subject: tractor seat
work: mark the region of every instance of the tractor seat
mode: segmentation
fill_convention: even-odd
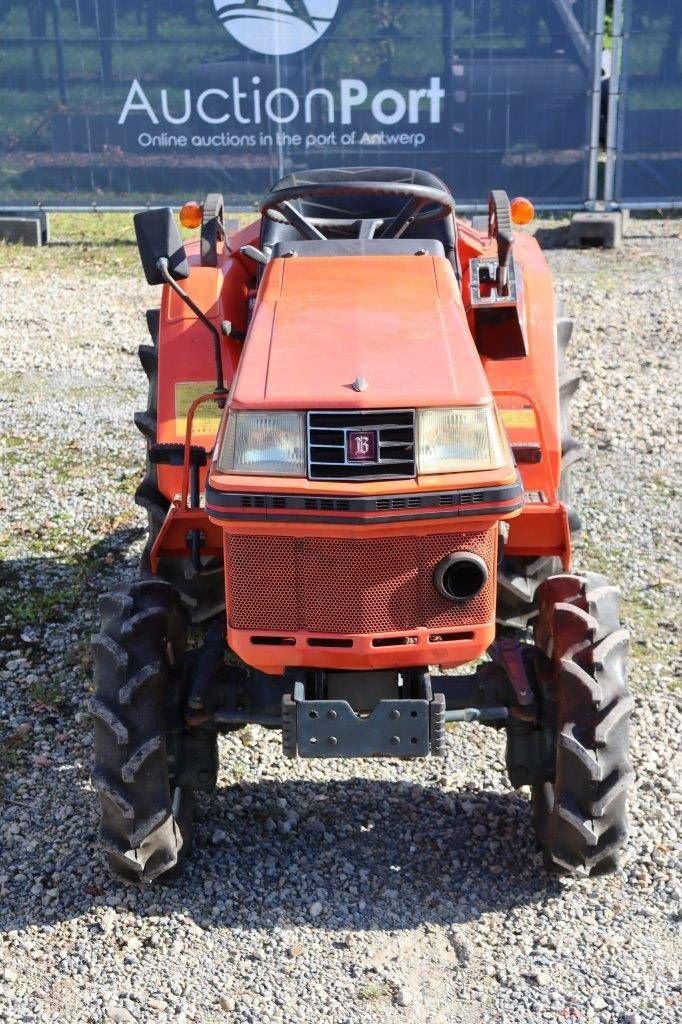
[[[311,219],[332,219],[347,223],[347,229],[343,223],[336,225],[322,225],[321,229],[330,239],[350,238],[358,222],[370,223],[378,219],[395,217],[406,201],[404,197],[384,195],[340,195],[312,200],[294,200],[293,205],[305,216]],[[358,181],[377,183],[403,183],[424,186],[441,191],[451,198],[451,192],[441,179],[427,171],[395,167],[353,167],[349,168],[322,168],[292,173],[278,181],[268,193],[268,197],[276,197],[278,191],[308,184],[331,184]],[[434,240],[441,243],[446,255],[457,271],[456,260],[456,232],[454,218],[449,216],[439,221],[412,225],[403,233],[402,239]],[[261,247],[282,250],[280,243],[300,242],[300,235],[293,226],[265,216],[263,220]]]

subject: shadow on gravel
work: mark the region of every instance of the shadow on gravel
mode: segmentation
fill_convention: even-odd
[[[517,796],[490,792],[444,793],[435,787],[379,780],[269,781],[226,788],[203,801],[197,825],[196,850],[183,879],[173,884],[141,890],[110,881],[95,845],[96,814],[94,793],[86,790],[87,768],[81,765],[70,775],[71,788],[58,809],[68,811],[68,822],[50,806],[41,807],[40,794],[22,824],[30,835],[37,874],[25,874],[14,860],[9,871],[20,870],[15,884],[7,884],[7,868],[0,857],[0,879],[5,878],[5,897],[0,926],[11,929],[32,925],[47,926],[85,914],[96,906],[115,905],[138,916],[141,927],[148,916],[181,914],[203,928],[265,929],[304,926],[339,932],[410,929],[423,924],[453,925],[524,905],[540,905],[561,897],[561,885],[546,875],[531,843],[528,803]],[[43,893],[52,893],[52,903],[41,904]]]
[[[214,916],[219,926],[260,927],[280,921],[342,929],[408,929],[427,922],[446,924],[477,918],[489,911],[543,901],[562,892],[559,884],[545,875],[532,840],[528,802],[515,794],[472,790],[444,791],[436,785],[354,778],[307,781],[245,783],[219,792],[214,802],[206,805],[208,816],[200,823],[190,886],[220,879],[227,906]],[[249,894],[243,906],[230,905],[232,888]],[[315,901],[323,906],[318,919],[310,914]]]
[[[144,529],[137,527],[114,529],[96,543],[81,550],[75,548],[64,561],[48,552],[17,559],[0,559],[0,607],[3,613],[0,619],[0,640],[10,643],[15,633],[18,643],[22,627],[46,627],[56,620],[61,621],[68,616],[87,609],[83,602],[92,601],[92,611],[97,609],[96,597],[102,592],[118,583],[121,576],[136,566],[139,557],[131,553],[132,546],[144,536]]]
[[[141,891],[112,882],[97,848],[97,801],[90,785],[90,728],[86,710],[89,685],[88,649],[98,594],[112,588],[135,567],[131,548],[141,535],[138,529],[120,529],[68,561],[39,557],[0,563],[0,598],[9,612],[0,623],[0,641],[10,656],[0,677],[0,929],[46,926],[86,914],[107,903],[135,913],[142,927],[147,916],[182,914],[204,927],[251,929],[305,925],[335,931],[413,928],[421,923],[457,923],[523,904],[538,904],[561,896],[561,886],[546,875],[533,845],[528,802],[515,794],[475,790],[480,758],[472,746],[471,787],[455,792],[415,781],[415,766],[376,765],[376,778],[349,777],[349,764],[292,764],[280,758],[278,734],[260,734],[259,746],[249,750],[233,739],[233,768],[244,773],[242,780],[199,800],[194,854],[182,881]],[[433,781],[440,768],[425,762],[424,773]],[[248,771],[264,772],[269,778],[250,781]]]
[[[542,249],[568,248],[569,242],[569,224],[559,224],[553,225],[549,224],[537,228],[533,235]]]

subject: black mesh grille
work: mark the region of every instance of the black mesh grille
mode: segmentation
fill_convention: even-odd
[[[312,412],[308,414],[308,465],[310,479],[341,480],[366,480],[414,477],[415,473],[415,410],[374,411]],[[376,431],[377,445],[376,460],[364,462],[348,460],[347,439],[348,431]]]

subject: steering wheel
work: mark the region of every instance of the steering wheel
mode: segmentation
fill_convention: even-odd
[[[296,201],[309,201],[316,202],[321,199],[362,196],[384,198],[394,196],[405,200],[395,216],[371,218],[373,223],[368,233],[363,233],[364,237],[400,238],[410,226],[435,222],[455,215],[455,205],[453,197],[446,191],[427,186],[397,182],[354,181],[334,183],[308,183],[279,189],[267,196],[260,205],[260,212],[264,217],[281,222],[287,222],[304,238],[311,240],[327,240],[320,228],[358,223],[360,232],[360,217],[335,218],[309,217],[304,215],[292,204]],[[375,236],[375,231],[380,228],[380,234]]]

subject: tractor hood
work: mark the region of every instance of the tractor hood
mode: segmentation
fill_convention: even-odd
[[[446,258],[428,255],[353,256],[277,258],[268,264],[232,393],[232,406],[247,409],[384,408],[481,405],[490,401],[490,391],[466,319],[455,275]]]

